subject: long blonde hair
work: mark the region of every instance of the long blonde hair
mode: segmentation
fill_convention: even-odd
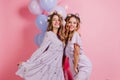
[[[57,33],[58,38],[63,42],[65,42],[64,31],[63,23],[63,19],[62,16],[55,11],[56,12],[54,12],[50,15],[48,17],[48,26],[47,31],[53,31],[53,27],[52,22],[53,17],[56,15],[59,17],[60,25],[60,26]]]
[[[80,27],[80,21],[81,23],[80,18],[78,14],[68,14],[66,18],[65,19],[66,22],[65,27],[65,34],[66,42],[70,41],[72,39],[74,32],[78,30]],[[74,31],[69,31],[68,23],[69,21],[73,16],[75,18],[77,22],[77,26],[75,27],[78,28]]]

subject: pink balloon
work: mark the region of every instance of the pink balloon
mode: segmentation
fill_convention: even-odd
[[[29,3],[28,7],[31,13],[36,14],[34,15],[38,15],[42,13],[42,9],[41,9],[37,0],[31,0],[30,5]]]

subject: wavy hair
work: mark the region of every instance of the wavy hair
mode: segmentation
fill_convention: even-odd
[[[80,24],[81,22],[80,18],[78,14],[68,14],[66,18],[65,19],[66,22],[65,27],[65,34],[66,42],[69,40],[71,40],[75,31],[76,31],[80,28]],[[71,18],[75,17],[73,18],[75,18],[77,22],[77,27],[76,25],[77,29],[74,31],[69,31],[68,23]]]
[[[63,23],[63,19],[62,16],[55,11],[53,13],[48,16],[48,26],[47,31],[53,31],[53,27],[52,22],[53,17],[56,15],[59,17],[60,25],[59,29],[58,27],[57,37],[63,42],[65,42],[64,31]]]

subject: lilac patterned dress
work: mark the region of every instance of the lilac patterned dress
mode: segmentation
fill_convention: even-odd
[[[30,59],[29,59],[25,62],[22,63],[19,67],[18,72],[17,70],[16,75],[20,76],[21,77],[25,80],[64,80],[64,76],[62,66],[62,64],[63,50],[64,46],[63,43],[59,40],[56,34],[51,31],[48,31],[48,33],[47,31],[43,40],[43,42],[38,50],[36,50],[33,54]]]
[[[74,32],[73,36],[71,41],[68,41],[68,43],[66,49],[66,55],[67,55],[69,59],[70,69],[72,73],[74,80],[89,80],[89,77],[92,69],[92,65],[90,61],[84,53],[82,44],[81,39],[81,37],[80,37],[78,32]],[[79,73],[77,75],[75,72],[73,66],[74,68],[74,61],[73,63],[74,59],[74,44],[78,44],[80,46],[80,50],[78,64]]]

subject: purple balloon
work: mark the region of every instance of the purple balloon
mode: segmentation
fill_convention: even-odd
[[[45,15],[41,14],[42,15],[37,16],[36,20],[36,24],[39,29],[44,32],[46,31],[48,25],[47,22],[47,18],[49,18]]]
[[[30,5],[29,3],[28,7],[31,13],[36,14],[34,15],[38,15],[42,13],[42,9],[41,9],[37,0],[31,0]]]
[[[38,46],[40,46],[42,42],[44,37],[44,33],[40,33],[36,35],[34,39],[35,44]]]

